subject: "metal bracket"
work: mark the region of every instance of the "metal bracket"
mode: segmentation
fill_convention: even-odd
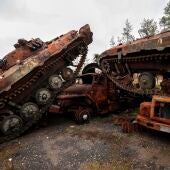
[[[122,58],[121,52],[118,52],[118,60],[121,60]]]

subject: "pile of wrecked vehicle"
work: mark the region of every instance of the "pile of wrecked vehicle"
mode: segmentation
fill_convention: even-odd
[[[51,113],[67,113],[72,112],[74,115],[76,122],[80,124],[84,123],[89,122],[91,115],[95,115],[96,114],[101,115],[109,113],[107,112],[112,112],[112,113],[118,110],[119,104],[119,98],[117,94],[116,87],[111,81],[111,80],[106,77],[102,72],[100,73],[96,73],[90,69],[95,69],[94,65],[97,65],[94,63],[88,65],[84,68],[82,72],[83,73],[82,75],[77,77],[76,83],[71,86],[65,90],[59,95],[57,96],[54,104],[50,106],[49,111]]]
[[[98,59],[99,61],[99,65],[103,71],[107,76],[117,87],[135,98],[137,96],[142,96],[150,98],[151,102],[145,102],[141,103],[139,112],[137,116],[137,123],[148,128],[170,133],[170,89],[169,91],[170,83],[170,30],[153,36],[140,39],[134,41],[128,44],[121,44],[106,51],[101,54]],[[158,84],[156,83],[157,77],[161,77],[161,83]],[[135,83],[134,74],[138,75],[137,78],[137,83]]]
[[[79,73],[85,61],[88,49],[88,45],[92,42],[92,33],[88,24],[77,31],[71,31],[48,42],[44,42],[38,38],[29,41],[22,39],[18,40],[18,43],[14,45],[16,49],[4,57],[0,62],[0,143],[18,137],[33,125],[37,123],[47,112],[58,114],[68,112],[73,113],[76,121],[79,123],[84,123],[89,122],[90,116],[96,113],[101,115],[110,112],[114,112],[119,109],[120,99],[125,93],[128,98],[135,98],[139,96],[151,102],[142,102],[136,119],[137,123],[152,129],[158,130],[170,133],[170,99],[169,95],[170,79],[170,32],[165,32],[157,35],[136,40],[128,44],[121,44],[105,51],[97,57],[98,63],[93,63],[86,66],[83,70],[81,76]],[[157,86],[156,79],[158,75],[162,77],[161,83]],[[79,57],[79,63],[75,66],[72,62]],[[135,83],[134,75],[137,75],[137,83]],[[94,72],[96,68],[100,69],[99,73]]]
[[[69,86],[74,83],[75,79],[84,63],[87,53],[88,49],[88,45],[92,42],[92,33],[90,29],[89,25],[85,25],[78,31],[71,31],[52,40],[47,42],[44,42],[38,38],[28,41],[24,39],[20,39],[14,46],[16,49],[5,56],[0,62],[0,128],[1,132],[0,137],[0,143],[19,136],[23,133],[39,120],[47,112],[49,107],[58,93],[65,89]],[[75,66],[74,71],[68,66],[73,66],[73,62],[76,58],[80,58],[79,63]]]

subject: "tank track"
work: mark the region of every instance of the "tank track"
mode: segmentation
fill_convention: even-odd
[[[134,87],[132,83],[132,82],[129,84],[124,84],[123,78],[125,78],[125,76],[129,76],[131,80],[132,79],[133,79],[131,75],[129,74],[127,74],[124,76],[115,75],[116,70],[112,70],[111,68],[113,64],[123,63],[127,63],[144,62],[155,61],[159,62],[164,61],[168,61],[168,56],[169,58],[170,54],[169,52],[165,53],[161,53],[163,54],[157,53],[142,56],[138,55],[140,56],[125,57],[120,59],[117,58],[105,59],[100,58],[99,64],[102,70],[113,83],[119,88],[131,94],[132,95],[136,96],[136,95],[152,97],[154,95],[167,95],[159,89],[155,88],[151,89],[146,89],[146,90],[139,88]]]
[[[5,103],[7,106],[13,98],[19,95],[22,95],[30,86],[34,86],[34,83],[39,80],[39,79],[42,74],[46,74],[50,69],[56,66],[59,59],[61,60],[61,57],[64,61],[65,60],[64,57],[65,55],[69,55],[70,52],[73,51],[79,47],[83,47],[84,51],[81,51],[81,57],[74,73],[73,79],[66,81],[60,89],[54,90],[52,92],[52,96],[50,102],[44,106],[40,109],[41,114],[36,119],[36,120],[27,121],[21,129],[17,131],[13,134],[7,135],[1,135],[0,138],[0,143],[3,143],[16,138],[20,136],[38,122],[43,116],[48,109],[48,108],[53,102],[57,94],[58,94],[65,89],[75,82],[75,79],[78,74],[80,71],[85,61],[88,49],[87,45],[81,40],[81,41],[76,42],[73,47],[69,47],[60,57],[53,60],[46,65],[45,65],[35,73],[31,79],[26,83],[16,89],[15,90],[14,92],[9,95],[7,95],[0,99],[0,101]],[[76,56],[73,58],[75,59],[78,57]],[[58,73],[61,70],[57,70]]]

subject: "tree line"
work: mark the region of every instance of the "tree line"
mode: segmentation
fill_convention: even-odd
[[[156,21],[153,20],[155,19],[145,19],[145,17],[141,23],[140,28],[138,30],[139,35],[141,38],[146,37],[148,37],[156,34],[160,32],[164,32],[170,30],[170,1],[169,1],[164,9],[164,12],[162,17],[160,18],[159,23],[160,29],[158,29],[158,25]],[[132,34],[133,28],[133,27],[129,21],[128,18],[125,23],[125,27],[123,29],[123,33],[122,31],[121,37],[117,37],[117,43],[119,44],[128,43],[134,40],[135,40],[135,36]],[[117,45],[116,44],[114,38],[114,36],[113,35],[110,41],[111,46]]]

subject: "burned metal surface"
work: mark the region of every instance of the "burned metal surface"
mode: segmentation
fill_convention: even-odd
[[[170,133],[170,97],[160,96],[153,96],[152,101],[150,102],[145,102],[141,103],[140,108],[140,110],[137,116],[137,123],[148,128],[156,130],[165,132]]]
[[[87,73],[77,78],[77,84],[75,84],[71,86],[65,90],[58,96],[57,95],[56,105],[52,105],[50,108],[51,113],[52,112],[61,113],[66,113],[70,111],[74,112],[74,113],[76,117],[85,112],[84,109],[87,109],[89,113],[87,114],[95,114],[95,113],[99,114],[103,114],[116,111],[118,108],[118,97],[116,93],[117,93],[115,86],[105,75],[96,73]]]
[[[161,51],[165,49],[166,48],[170,47],[170,32],[165,32],[163,33],[157,34],[157,35],[144,38],[138,39],[132,42],[129,42],[129,44],[121,44],[106,51],[102,53],[100,57],[106,57],[106,55],[109,59],[109,56],[117,56],[118,54],[123,56],[127,56],[128,54],[140,52],[142,51],[155,50]],[[120,55],[119,57],[121,57]]]
[[[121,126],[122,132],[124,133],[128,133],[137,132],[141,131],[141,127],[140,126],[136,121],[136,117],[134,116],[130,116],[126,114],[127,115],[120,115],[122,116],[118,115],[114,115],[113,118],[113,124],[116,125]]]
[[[145,38],[139,39],[128,44],[119,45],[103,52],[99,57],[99,64],[102,70],[108,77],[115,84],[120,88],[132,94],[135,94],[151,96],[154,94],[160,94],[163,92],[154,86],[156,82],[154,82],[156,75],[163,75],[163,81],[169,80],[170,76],[170,56],[169,58],[170,52],[170,32],[165,32],[154,36]],[[134,73],[141,74],[142,76],[142,82],[139,82],[139,88],[136,88],[133,83],[134,79],[133,78]],[[123,82],[129,82],[128,85]]]
[[[89,43],[92,41],[89,37],[91,37],[91,32],[89,31],[87,26],[84,27],[86,28],[82,28],[81,27],[79,35],[76,31],[72,31],[51,42],[52,43],[45,43],[41,41],[38,39],[41,43],[37,43],[37,39],[29,41],[24,40],[26,41],[22,42],[21,40],[18,41],[16,50],[4,57],[4,59],[6,62],[5,66],[1,69],[2,74],[1,72],[0,88],[1,92],[5,90],[5,91],[9,90],[11,86],[38,66],[41,66],[50,58],[54,57],[64,49],[71,43],[77,39],[78,39],[82,38],[84,42]],[[41,44],[37,47],[33,48],[35,44]],[[87,37],[84,36],[87,34]]]
[[[81,68],[84,63],[87,52],[87,47],[92,41],[92,33],[90,29],[89,25],[85,25],[78,31],[71,31],[52,40],[48,42],[44,42],[39,39],[36,39],[28,41],[23,39],[18,40],[18,43],[14,45],[16,49],[12,52],[8,54],[2,59],[0,64],[1,68],[0,79],[0,128],[4,135],[0,136],[0,142],[13,138],[18,136],[26,130],[41,118],[43,114],[47,111],[57,94],[69,86],[74,83],[75,79]],[[72,66],[72,61],[78,57],[80,57],[80,60],[74,72],[69,72],[71,79],[65,79],[62,75],[63,70],[68,70],[68,66]],[[8,119],[10,115],[14,115],[18,116],[21,121],[21,128],[16,128],[15,124],[10,124],[10,121]],[[51,83],[56,87],[58,88],[52,88]],[[49,78],[53,75],[53,79]],[[7,133],[3,133],[6,129]],[[56,79],[57,76],[60,79]],[[48,80],[53,80],[51,82]]]
[[[33,39],[29,41],[28,41],[24,39],[19,39],[17,43],[14,45],[15,49],[15,50],[6,55],[2,60],[3,62],[4,60],[4,65],[1,67],[2,71],[8,70],[9,68],[17,64],[18,64],[24,60],[32,55],[36,55],[38,51],[42,50],[42,49],[46,48],[46,43],[45,43],[41,40],[38,38],[34,39]]]

